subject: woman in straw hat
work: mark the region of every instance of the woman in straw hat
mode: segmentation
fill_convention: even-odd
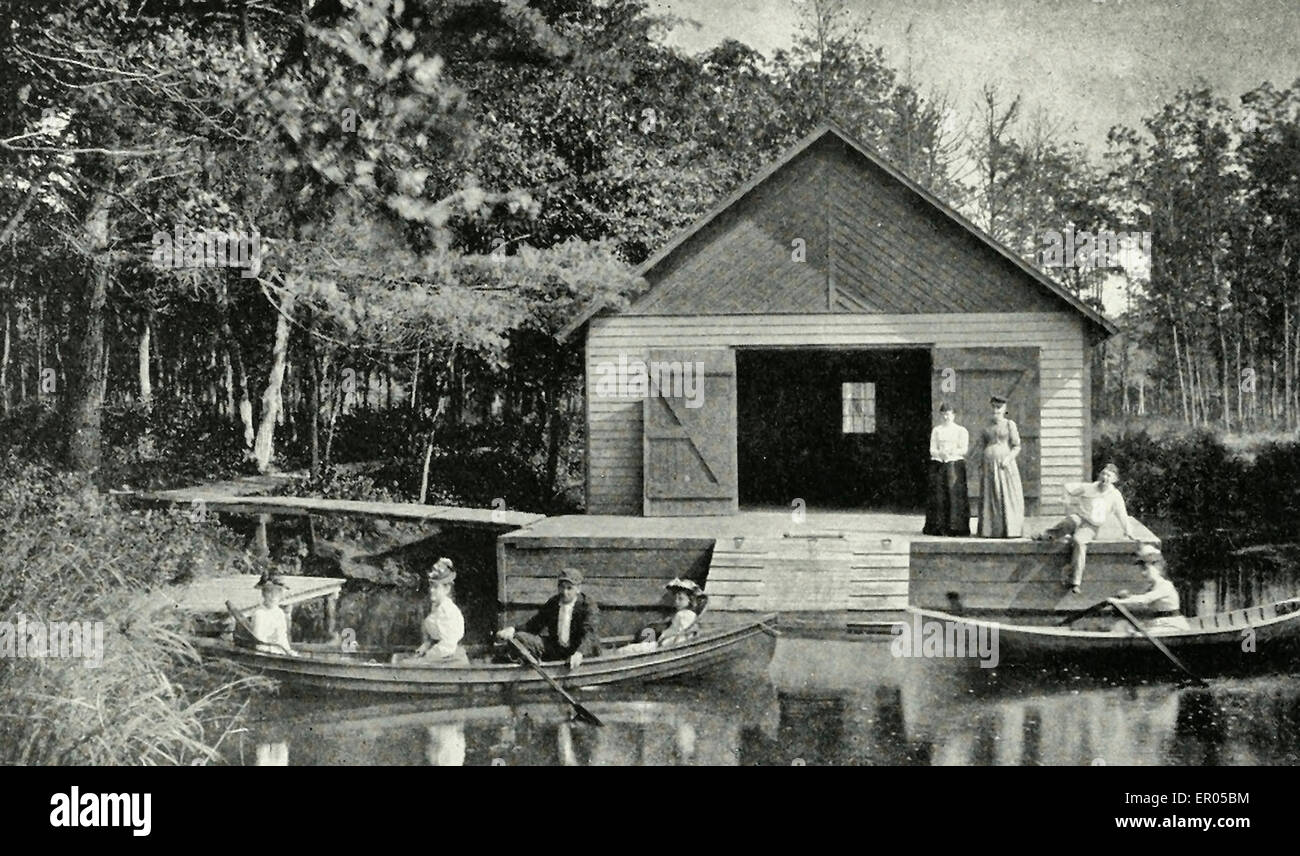
[[[237,641],[252,642],[256,650],[264,653],[297,655],[290,645],[287,616],[280,604],[288,586],[279,574],[269,571],[262,574],[255,586],[261,591],[262,602],[247,615],[248,623],[255,638],[251,640],[243,640],[237,627]]]
[[[452,589],[456,576],[451,559],[443,557],[436,562],[428,574],[430,611],[421,624],[423,642],[414,655],[408,658],[405,662],[436,663],[442,665],[467,665],[469,661],[464,647],[460,644],[464,634],[464,617],[452,598]]]
[[[654,629],[649,627],[640,632],[641,641],[622,646],[618,649],[620,653],[647,653],[661,648],[684,643],[693,635],[698,616],[697,601],[702,594],[700,587],[692,580],[674,579],[664,587],[673,594],[675,611],[673,617],[665,630],[656,637]]]
[[[1140,609],[1145,620],[1144,625],[1148,631],[1172,631],[1188,629],[1187,619],[1180,612],[1180,598],[1176,589],[1165,573],[1165,564],[1161,551],[1152,545],[1144,544],[1138,548],[1135,563],[1143,566],[1152,587],[1146,593],[1106,599],[1111,603]],[[1136,633],[1135,629],[1126,620],[1117,623],[1113,629]]]

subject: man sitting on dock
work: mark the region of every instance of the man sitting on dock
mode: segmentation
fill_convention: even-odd
[[[537,660],[567,660],[571,669],[577,669],[585,656],[599,656],[601,649],[599,626],[599,611],[596,602],[580,591],[584,576],[576,568],[565,568],[558,577],[558,593],[549,599],[531,619],[517,632],[514,627],[507,627],[497,633],[497,637],[503,640],[515,639]]]
[[[1073,543],[1072,563],[1064,569],[1071,576],[1061,584],[1077,595],[1080,591],[1086,558],[1087,544],[1095,540],[1101,527],[1110,516],[1115,515],[1126,538],[1138,540],[1132,528],[1123,497],[1115,486],[1119,478],[1118,468],[1111,462],[1104,466],[1096,482],[1067,483],[1064,487],[1067,506],[1076,509],[1051,528],[1035,536],[1035,540],[1054,540],[1060,537]]]

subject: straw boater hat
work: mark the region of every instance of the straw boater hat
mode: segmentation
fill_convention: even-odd
[[[1163,563],[1163,556],[1160,550],[1154,546],[1149,544],[1142,544],[1137,549],[1136,553],[1135,564],[1146,564]]]
[[[454,581],[456,577],[452,560],[445,557],[440,557],[433,565],[428,574],[428,578],[429,582],[449,583]]]
[[[676,578],[667,584],[665,588],[671,591],[678,590],[684,591],[692,596],[697,596],[701,593],[701,589],[694,581],[685,579]]]
[[[255,588],[272,587],[277,587],[287,591],[289,588],[280,574],[272,571],[266,571],[261,576],[255,586]]]

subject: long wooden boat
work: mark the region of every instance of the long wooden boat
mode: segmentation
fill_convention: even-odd
[[[1166,667],[1171,663],[1142,635],[1122,629],[1077,629],[1073,627],[1018,625],[908,606],[912,621],[906,629],[921,637],[931,629],[923,623],[937,623],[954,638],[996,640],[996,658],[999,663],[1079,663],[1126,669],[1149,666]],[[1269,604],[1187,619],[1188,628],[1153,630],[1151,634],[1191,668],[1206,670],[1247,671],[1259,665],[1300,664],[1300,597]],[[1105,618],[1107,626],[1120,619],[1116,616]],[[968,644],[965,658],[974,661]],[[921,631],[916,630],[916,622],[923,622]]]
[[[473,661],[488,654],[486,648],[470,649],[471,664],[457,666],[389,663],[392,651],[366,650],[343,652],[332,646],[295,645],[301,656],[267,653],[240,647],[224,639],[197,636],[193,643],[206,656],[221,657],[298,688],[420,695],[451,695],[484,693],[548,691],[547,683],[529,666]],[[566,662],[546,662],[541,664],[557,683],[567,688],[656,681],[703,672],[752,654],[760,646],[770,660],[774,645],[757,643],[773,634],[777,616],[770,614],[702,632],[687,643],[644,653],[620,654],[616,648],[631,638],[609,639],[604,656],[587,658],[577,669],[570,669]]]

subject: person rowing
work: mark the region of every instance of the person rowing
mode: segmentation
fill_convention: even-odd
[[[1107,603],[1139,608],[1148,620],[1143,622],[1146,629],[1151,632],[1164,632],[1186,630],[1189,626],[1180,609],[1180,597],[1174,585],[1166,576],[1163,555],[1159,549],[1149,544],[1143,544],[1138,548],[1135,563],[1142,566],[1152,587],[1146,593],[1108,598]],[[1113,631],[1132,633],[1138,632],[1125,619],[1114,624]]]
[[[269,571],[262,574],[255,586],[261,591],[262,603],[247,614],[247,627],[236,625],[235,638],[236,643],[264,653],[298,655],[290,644],[287,617],[280,603],[288,587],[281,575]],[[247,632],[251,629],[252,638]]]
[[[578,668],[585,657],[599,656],[601,652],[599,610],[596,602],[581,591],[584,576],[578,569],[569,567],[562,570],[557,580],[558,593],[547,601],[536,614],[517,631],[514,627],[506,627],[497,633],[497,638],[507,642],[514,639],[535,659],[545,661],[566,660],[571,670]],[[507,650],[504,655],[507,660],[519,659],[517,651]]]

